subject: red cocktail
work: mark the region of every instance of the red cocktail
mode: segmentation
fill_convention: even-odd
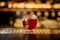
[[[30,19],[26,20],[28,21],[23,20],[23,26],[28,29],[31,30],[35,28],[37,24],[37,19],[36,18],[32,18]],[[27,26],[28,26],[28,27],[27,28]]]

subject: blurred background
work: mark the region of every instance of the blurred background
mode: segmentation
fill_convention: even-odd
[[[17,28],[18,26],[18,28],[22,27],[23,29],[22,18],[27,12],[34,13],[36,16],[37,14],[38,20],[36,29],[37,28],[60,28],[60,0],[0,0],[0,28]]]

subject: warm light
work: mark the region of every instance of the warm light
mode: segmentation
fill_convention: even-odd
[[[60,16],[60,12],[58,12],[58,16]]]
[[[43,5],[41,4],[36,4],[36,8],[43,8]]]
[[[24,8],[25,6],[25,4],[23,3],[19,3],[18,5],[17,3],[17,8]]]
[[[36,3],[35,8],[49,8],[47,9],[51,8],[51,5],[49,4],[37,4]]]
[[[33,3],[32,6],[32,8],[37,8],[37,4]]]
[[[32,6],[35,8],[37,8],[37,5],[35,4]]]
[[[48,11],[45,11],[44,15],[47,16],[49,15]]]
[[[8,8],[12,8],[12,3],[8,3]]]
[[[60,21],[60,17],[57,17],[57,21]]]
[[[53,7],[54,8],[56,9],[60,8],[60,4],[54,4]]]
[[[27,3],[25,7],[28,8],[33,8],[33,4]]]
[[[55,12],[53,11],[52,10],[51,16],[54,17],[55,16]]]
[[[47,9],[51,8],[51,5],[50,4],[42,4],[43,6],[41,7],[45,8],[49,8]]]
[[[1,1],[0,4],[1,6]]]
[[[39,10],[37,13],[37,16],[41,16],[41,12]]]
[[[12,18],[10,18],[10,23],[12,26],[13,23]]]
[[[44,27],[47,28],[57,28],[57,22],[54,20],[50,20],[46,19],[48,20],[44,20],[41,22]]]
[[[49,4],[41,4],[29,3],[13,3],[13,6],[12,3],[9,3],[8,6],[9,8],[13,7],[14,8],[49,8],[47,9],[51,8],[51,5]]]
[[[16,12],[17,17],[18,15],[19,17],[20,12],[18,9]]]
[[[34,13],[32,10],[30,14],[33,15]]]
[[[15,24],[14,22],[14,27],[23,27],[22,20],[23,19],[16,19]]]
[[[0,5],[3,6],[5,5],[5,2],[1,2],[1,4]]]
[[[10,23],[12,26],[13,23],[11,19]]]
[[[14,3],[13,6],[13,8],[17,8],[18,4],[17,6],[17,3]]]

